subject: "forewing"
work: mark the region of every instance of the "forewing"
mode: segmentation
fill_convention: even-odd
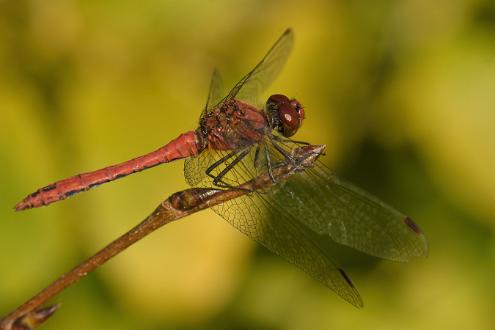
[[[313,230],[322,235],[328,235],[336,242],[356,249],[375,256],[397,261],[406,261],[413,257],[427,256],[428,248],[426,238],[419,228],[410,218],[363,190],[339,178],[330,171],[321,161],[317,161],[313,167],[295,176],[277,191],[277,197],[280,203],[296,218],[301,219]]]
[[[279,74],[284,66],[293,47],[294,36],[291,29],[287,29],[258,64],[245,76],[237,83],[227,96],[227,99],[234,98],[241,100],[253,105],[260,105],[260,98],[262,94],[273,82]]]
[[[224,96],[223,93],[223,85],[221,75],[216,67],[213,72],[211,77],[208,96],[206,104],[204,109],[202,115],[214,108],[221,102]]]

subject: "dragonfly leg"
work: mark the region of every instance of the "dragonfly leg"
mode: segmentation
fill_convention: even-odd
[[[291,162],[291,164],[295,165],[296,162],[291,155],[280,146],[276,141],[272,140],[272,144],[277,151],[285,157],[285,159],[286,159]]]
[[[264,149],[265,153],[265,156],[267,164],[268,172],[269,176],[273,183],[277,183],[277,182],[273,175],[271,160],[270,155],[267,148],[266,149],[266,145]]]
[[[208,167],[205,172],[207,176],[211,177],[213,180],[213,184],[221,188],[226,188],[231,189],[235,187],[223,181],[222,182],[222,178],[239,162],[248,154],[249,148],[244,150],[239,153],[239,151],[234,151],[226,155]],[[231,163],[217,175],[213,175],[211,172],[219,166],[224,163],[228,160],[237,155],[237,158]]]
[[[224,163],[230,158],[231,158],[237,154],[237,151],[235,151],[230,153],[218,160],[207,168],[205,172],[208,176],[214,179],[215,179],[215,176],[211,174],[212,171],[219,166]]]
[[[210,176],[214,179],[213,182],[214,185],[224,188],[234,188],[234,187],[227,183],[226,183],[222,180],[225,175],[233,169],[235,165],[239,163],[249,152],[251,148],[246,148],[238,154],[236,158],[229,164],[216,176]]]
[[[294,140],[287,138],[281,137],[277,135],[273,135],[274,140],[281,142],[290,142],[301,145],[310,145],[310,143],[303,141]]]
[[[260,146],[261,145],[257,145],[255,152],[254,158],[254,162],[256,168],[257,167],[259,158]]]
[[[311,145],[311,143],[304,141],[295,140],[288,138],[282,137],[278,135],[272,135],[273,139],[279,142],[289,142],[301,145]]]

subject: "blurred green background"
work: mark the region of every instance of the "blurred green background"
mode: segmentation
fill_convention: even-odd
[[[11,207],[28,193],[55,180],[125,160],[157,148],[184,131],[195,128],[206,97],[211,71],[218,65],[229,87],[252,68],[287,26],[295,29],[296,47],[283,73],[269,91],[297,97],[306,107],[307,118],[296,139],[328,144],[326,162],[341,175],[412,216],[425,231],[430,243],[430,257],[400,264],[346,251],[339,259],[364,297],[365,309],[356,309],[294,267],[250,241],[209,210],[170,225],[142,241],[55,299],[64,305],[43,329],[491,329],[495,328],[495,87],[495,2],[491,0],[317,1],[55,1],[0,1],[0,314],[4,315],[55,278],[140,221],[171,193],[186,188],[181,162],[163,165],[45,208],[15,214]]]

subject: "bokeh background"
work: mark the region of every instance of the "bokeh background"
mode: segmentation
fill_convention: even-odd
[[[356,309],[294,267],[250,241],[209,210],[162,228],[56,298],[63,306],[43,329],[467,329],[494,329],[495,323],[495,4],[492,0],[312,1],[146,1],[0,0],[0,314],[5,314],[42,287],[140,221],[171,193],[187,187],[182,175],[182,162],[160,166],[51,206],[16,214],[11,207],[29,192],[52,181],[128,159],[157,148],[184,131],[194,128],[205,100],[212,69],[217,65],[229,87],[253,67],[287,26],[295,29],[296,47],[283,73],[268,92],[283,92],[298,98],[306,106],[307,118],[296,138],[328,145],[325,161],[341,175],[412,216],[425,231],[430,243],[430,257],[401,264],[346,251],[339,258],[363,296],[365,309]]]

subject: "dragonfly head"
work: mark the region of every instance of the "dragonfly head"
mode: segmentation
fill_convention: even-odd
[[[269,97],[266,104],[266,112],[271,129],[275,129],[285,137],[289,137],[295,134],[300,127],[304,118],[305,114],[303,106],[295,99],[289,99],[286,95],[274,94]]]

